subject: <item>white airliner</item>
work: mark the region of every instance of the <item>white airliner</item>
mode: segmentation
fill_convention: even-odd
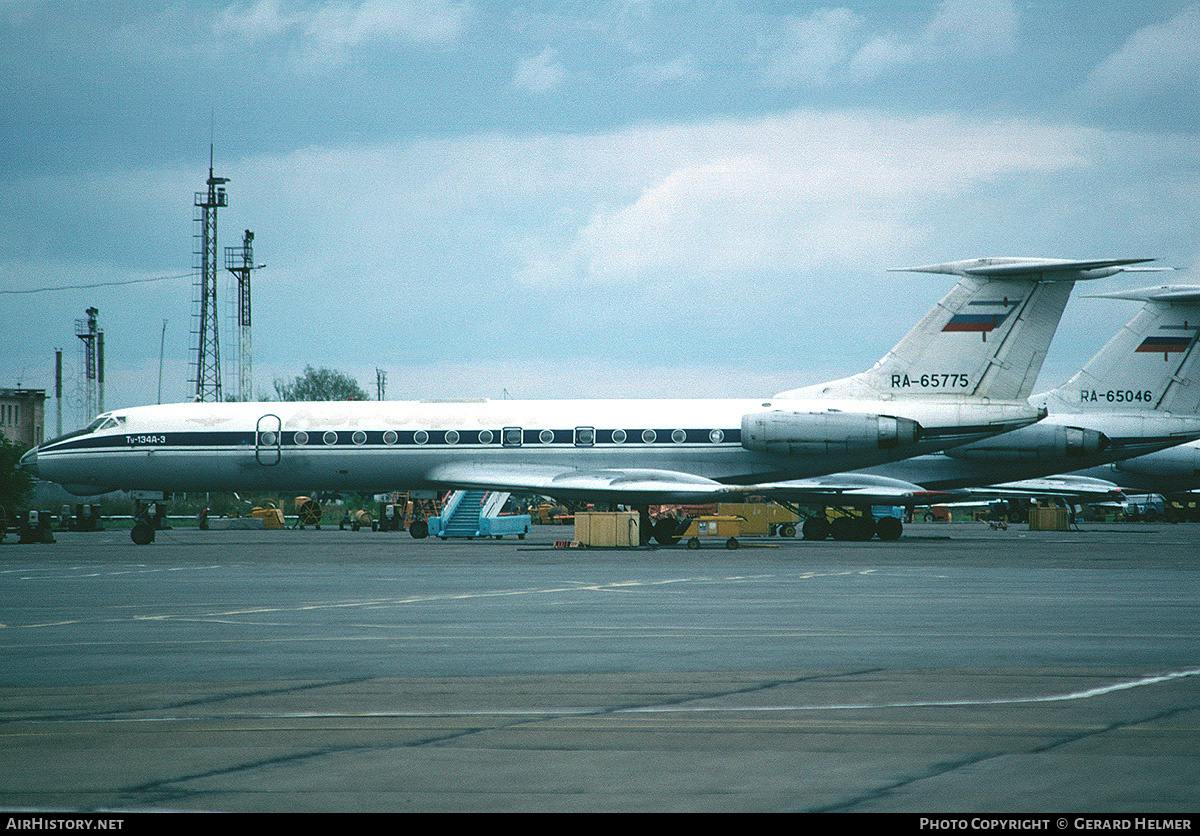
[[[180,491],[377,490],[479,487],[644,506],[652,503],[706,501],[749,495],[775,495],[810,501],[848,496],[907,504],[923,489],[900,481],[861,474],[816,478],[963,444],[1031,424],[1043,414],[1027,400],[1075,280],[1111,275],[1144,259],[1081,261],[1003,258],[975,260],[910,269],[961,276],[957,285],[877,364],[857,376],[760,400],[609,400],[418,402],[192,403],[115,410],[100,416],[87,428],[44,443],[22,459],[22,466],[81,495],[114,489]]]
[[[1200,413],[1200,375],[1195,374],[1200,355],[1197,343],[1200,332],[1200,286],[1177,285],[1104,294],[1108,298],[1135,300],[1146,303],[1130,324],[1112,340],[1113,351],[1137,361],[1136,371],[1123,377],[1103,370],[1094,378],[1078,377],[1062,388],[1062,400],[1083,409],[1108,408],[1134,416],[1149,403],[1154,409],[1186,414]],[[1170,495],[1200,489],[1200,440],[1165,448],[1090,468],[1069,475],[1107,479],[1126,489]]]
[[[933,492],[972,487],[972,495],[1018,496],[1109,497],[1122,485],[1133,486],[1134,479],[1116,480],[1114,473],[1134,473],[1148,461],[1158,468],[1169,455],[1186,461],[1191,476],[1200,448],[1192,444],[1176,446],[1200,437],[1200,355],[1195,346],[1200,327],[1200,287],[1168,287],[1103,294],[1098,296],[1145,301],[1142,309],[1070,380],[1054,390],[1032,397],[1031,404],[1047,408],[1049,415],[1037,424],[944,451],[865,469],[864,473],[916,483]],[[823,539],[829,532],[820,519],[804,528],[808,538]],[[1082,470],[1112,462],[1111,467]]]

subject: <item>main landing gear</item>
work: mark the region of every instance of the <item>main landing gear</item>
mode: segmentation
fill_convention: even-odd
[[[869,512],[859,515],[848,511],[830,520],[823,516],[811,516],[803,523],[802,532],[804,540],[824,540],[830,537],[840,541],[867,541],[877,536],[880,540],[889,541],[899,539],[904,531],[901,519],[891,516],[883,517],[876,521]]]

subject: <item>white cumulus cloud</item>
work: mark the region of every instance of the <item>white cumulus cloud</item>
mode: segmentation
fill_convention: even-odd
[[[1084,87],[1084,96],[1094,103],[1121,102],[1143,98],[1166,91],[1186,91],[1194,95],[1200,85],[1200,5],[1192,5],[1168,20],[1145,27],[1137,31],[1116,51],[1092,70]]]
[[[610,188],[569,236],[529,254],[519,277],[529,283],[584,282],[629,283],[664,274],[736,282],[749,271],[807,270],[827,264],[870,263],[880,250],[917,244],[925,239],[920,216],[931,207],[953,201],[1005,176],[1072,169],[1084,161],[1087,133],[1020,122],[993,124],[948,117],[905,117],[873,113],[844,114],[798,111],[771,119],[630,132],[608,139],[616,147],[626,177],[624,189]]]
[[[459,35],[465,21],[468,6],[448,0],[367,0],[304,5],[277,0],[260,0],[252,5],[234,5],[225,9],[214,22],[214,30],[218,36],[232,36],[259,41],[285,36],[299,38],[306,58],[309,62],[335,65],[349,61],[352,48],[371,42],[411,43],[428,45],[451,42]]]
[[[784,15],[772,33],[763,38],[752,60],[765,84],[772,87],[829,87],[845,81],[859,83],[870,82],[900,67],[919,63],[930,65],[1008,54],[1015,48],[1021,18],[1011,0],[943,0],[930,20],[918,31],[896,32],[874,28],[868,19],[848,7],[823,7],[806,16]]]

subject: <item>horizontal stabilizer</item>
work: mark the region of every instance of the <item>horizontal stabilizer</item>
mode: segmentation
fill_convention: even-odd
[[[1087,295],[1087,298],[1105,298],[1135,301],[1177,304],[1200,304],[1200,286],[1190,285],[1172,285],[1168,286],[1154,287]]]
[[[968,276],[987,279],[1008,279],[1021,278],[1045,281],[1072,281],[1102,278],[1113,275],[1134,265],[1150,262],[1155,259],[1119,259],[1073,260],[1034,258],[994,257],[973,259],[907,268],[892,268],[898,272],[919,272]],[[1132,268],[1142,270],[1147,268]]]

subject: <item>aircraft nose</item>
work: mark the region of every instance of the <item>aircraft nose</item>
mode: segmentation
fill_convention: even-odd
[[[19,468],[32,472],[34,476],[38,476],[37,463],[37,452],[38,448],[36,447],[26,452],[20,459],[19,464]]]

